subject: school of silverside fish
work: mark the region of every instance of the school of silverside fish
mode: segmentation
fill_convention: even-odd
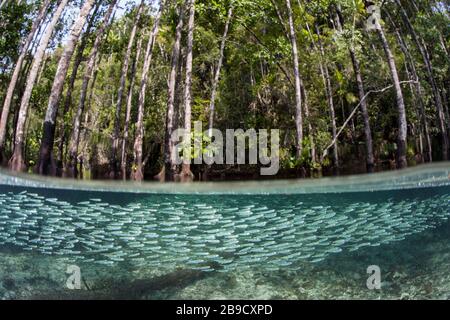
[[[247,196],[243,197],[223,196],[189,197],[165,195],[149,195],[139,200],[120,205],[100,199],[94,199],[73,203],[41,195],[39,191],[0,191],[0,246],[11,246],[27,251],[65,257],[76,263],[96,263],[112,266],[122,262],[142,267],[183,267],[206,271],[228,271],[238,268],[249,268],[253,266],[262,266],[269,271],[287,267],[295,269],[299,261],[318,263],[331,255],[346,251],[361,250],[365,247],[382,245],[402,240],[409,236],[440,225],[450,217],[450,193],[448,186],[420,197],[420,190],[410,197],[397,197],[388,199],[369,201],[355,193],[352,201],[337,203],[333,200],[317,205],[320,201],[303,200],[301,195],[288,195]]]

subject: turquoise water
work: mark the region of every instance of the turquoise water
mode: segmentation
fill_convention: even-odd
[[[448,163],[368,176],[360,176],[312,181],[281,181],[176,185],[94,182],[88,183],[0,173],[0,298],[190,298],[276,298],[297,299],[336,298],[450,298],[450,282],[445,282],[450,261],[450,236],[448,219],[450,215],[450,167]],[[79,266],[83,280],[81,291],[66,288],[66,268],[70,265]],[[369,290],[366,286],[368,265],[380,265],[382,290]]]

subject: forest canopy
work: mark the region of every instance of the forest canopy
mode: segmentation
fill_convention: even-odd
[[[191,129],[195,121],[201,121],[205,129],[280,129],[280,169],[278,177],[308,177],[398,169],[426,162],[449,160],[450,144],[450,55],[450,1],[416,0],[367,1],[359,0],[75,0],[0,0],[0,155],[2,165],[13,170],[73,178],[180,181],[246,178],[258,178],[258,165],[177,165],[170,156],[174,146],[170,134],[177,128]]]

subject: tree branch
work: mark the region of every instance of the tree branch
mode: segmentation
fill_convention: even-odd
[[[367,99],[370,94],[377,93],[382,93],[394,87],[394,85],[390,85],[382,89],[376,90],[372,90],[368,91],[358,104],[353,110],[340,129],[337,133],[335,137],[332,141],[324,150],[321,157],[321,163],[326,156],[327,156],[328,152],[328,151],[335,143],[340,135],[353,117],[363,102]],[[401,81],[400,84],[418,83],[417,82],[419,81],[410,80],[412,81]]]
[[[269,48],[264,44],[254,32],[253,30],[252,30],[242,22],[240,21],[239,21],[242,26],[249,32],[250,32],[253,37],[258,43],[260,45],[265,48],[268,52],[271,52]],[[287,79],[290,83],[292,87],[295,87],[293,82],[291,78],[285,68],[277,61],[275,61],[277,65],[277,66],[284,74]]]

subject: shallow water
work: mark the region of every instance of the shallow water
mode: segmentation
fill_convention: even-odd
[[[311,181],[278,181],[241,183],[177,184],[133,184],[100,182],[82,183],[31,176],[0,173],[0,298],[190,298],[263,298],[308,299],[329,298],[450,298],[450,282],[446,282],[450,260],[449,224],[450,208],[450,166],[445,163],[383,174]],[[83,281],[81,290],[69,290],[66,285],[67,266],[79,266]],[[381,268],[382,290],[368,290],[366,268],[375,264]]]

